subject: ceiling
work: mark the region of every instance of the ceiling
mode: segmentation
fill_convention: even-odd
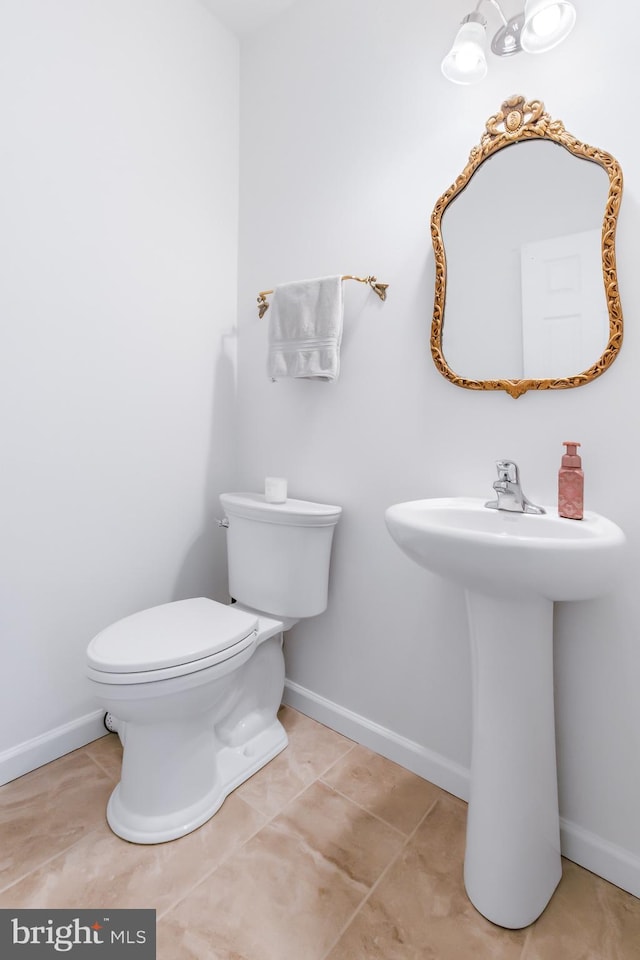
[[[239,37],[243,36],[262,26],[293,4],[297,0],[200,0],[219,20]]]

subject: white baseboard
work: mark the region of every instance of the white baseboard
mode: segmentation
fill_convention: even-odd
[[[560,822],[561,844],[563,856],[636,896],[640,898],[640,857],[561,817]]]
[[[313,719],[363,745],[419,775],[459,798],[468,801],[470,773],[468,769],[410,740],[287,679],[285,686],[283,702]],[[560,824],[562,854],[568,859],[640,898],[640,857],[561,817]]]
[[[103,722],[104,711],[99,710],[86,715],[39,736],[0,753],[0,786],[95,740],[106,734]]]
[[[410,770],[467,802],[469,793],[469,771],[464,767],[414,742],[287,679],[285,686],[283,702],[315,720]]]

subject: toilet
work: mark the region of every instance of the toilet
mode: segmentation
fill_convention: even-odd
[[[233,602],[227,605],[203,597],[171,602],[133,614],[107,627],[90,642],[87,651],[87,673],[92,690],[123,742],[122,775],[107,804],[107,820],[114,833],[128,841],[144,844],[161,843],[190,833],[214,815],[228,794],[284,749],[288,738],[277,717],[284,687],[283,633],[301,619],[314,616],[326,610],[331,544],[341,507],[293,499],[280,503],[267,502],[262,494],[226,493],[219,496],[226,515],[229,589]]]

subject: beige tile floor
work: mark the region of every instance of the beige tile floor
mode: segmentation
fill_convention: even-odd
[[[119,775],[120,741],[112,734],[0,788],[0,907],[144,907],[157,909],[158,960],[488,960],[640,960],[640,901],[565,859],[562,882],[541,918],[526,930],[508,931],[492,925],[476,912],[465,896],[462,880],[466,805],[426,781],[285,706],[280,714],[290,738],[289,748],[233,793],[213,819],[186,838],[155,846],[132,845],[112,835],[104,819],[105,803]]]

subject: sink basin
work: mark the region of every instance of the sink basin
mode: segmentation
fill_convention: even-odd
[[[614,523],[592,512],[579,522],[558,517],[554,507],[542,515],[505,512],[487,508],[484,500],[472,498],[440,498],[401,503],[387,508],[386,521],[390,534],[401,549],[419,565],[465,588],[472,661],[472,748],[464,875],[467,894],[480,913],[498,925],[518,929],[531,923],[543,912],[562,875],[555,742],[553,654],[553,601],[580,601],[603,594],[614,585],[623,558],[624,534]]]
[[[548,507],[544,515],[513,513],[486,508],[482,499],[460,497],[419,500],[397,504],[386,510],[386,521],[391,536],[404,552],[418,564],[467,588],[496,596],[539,596],[555,601],[572,601],[592,598],[608,591],[615,582],[621,560],[624,534],[614,523],[595,513],[586,512],[582,522],[559,517],[554,507]]]

